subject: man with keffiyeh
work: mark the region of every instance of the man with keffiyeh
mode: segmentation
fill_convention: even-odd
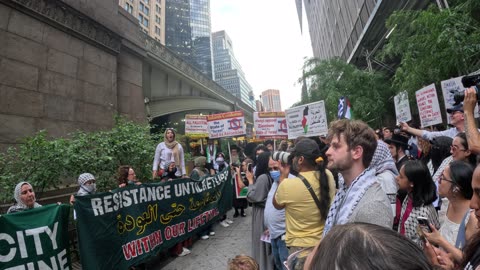
[[[386,194],[382,189],[375,176],[376,172],[374,168],[369,167],[373,157],[377,144],[374,131],[368,125],[361,121],[352,121],[345,119],[332,122],[329,132],[330,147],[326,153],[328,160],[327,168],[331,170],[335,170],[339,172],[339,189],[330,208],[327,218],[324,230],[324,236],[334,225],[358,222],[362,222],[375,224],[386,227],[391,228],[393,223],[393,212]]]

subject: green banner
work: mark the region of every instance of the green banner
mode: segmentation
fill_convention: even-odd
[[[71,206],[54,204],[12,214],[0,215],[0,269],[13,269],[17,270],[24,269],[71,269],[71,264],[68,240],[68,219]]]
[[[77,229],[79,237],[81,263],[84,269],[125,269],[138,264],[150,256],[156,255],[158,251],[172,246],[202,231],[232,207],[233,188],[230,170],[227,169],[218,174],[204,178],[199,181],[194,181],[190,179],[179,179],[162,183],[134,185],[104,193],[80,197],[76,197],[75,209],[77,216]]]

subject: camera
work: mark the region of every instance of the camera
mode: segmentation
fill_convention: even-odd
[[[472,87],[475,89],[477,97],[477,103],[479,103],[480,105],[480,99],[479,101],[480,95],[479,96],[480,84],[480,74],[476,74],[478,75],[474,75],[464,76],[462,79],[462,83],[465,88],[469,88]],[[461,92],[455,92],[454,95],[454,99],[455,103],[452,105],[457,105],[464,101],[465,95],[464,91],[459,91]]]
[[[284,164],[288,164],[289,162],[289,158],[290,154],[289,152],[277,151],[273,153],[272,158],[274,161],[278,161]]]

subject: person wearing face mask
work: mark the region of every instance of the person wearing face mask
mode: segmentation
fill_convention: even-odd
[[[226,161],[225,163],[225,154],[221,152],[219,153],[217,153],[215,160],[214,168],[215,172],[214,171],[215,174],[220,172],[229,166],[228,165]],[[230,219],[228,219],[226,214],[224,214],[219,221],[219,224],[223,227],[228,227],[234,222]]]
[[[7,214],[12,213],[19,212],[34,208],[41,207],[41,205],[36,202],[35,192],[33,190],[32,186],[27,182],[21,182],[16,185],[14,192],[14,197],[16,201],[16,204],[12,206],[7,210]]]
[[[302,269],[307,256],[319,242],[321,240],[330,205],[335,195],[335,182],[332,173],[324,168],[320,150],[317,143],[313,140],[308,138],[303,138],[296,143],[290,154],[291,166],[294,171],[298,172],[297,177],[291,179],[285,180],[288,176],[290,171],[290,166],[283,163],[280,167],[281,174],[278,187],[273,198],[273,204],[277,210],[285,209],[286,221],[286,243],[289,248],[290,255],[296,253],[296,260],[290,264],[290,269]]]
[[[77,193],[77,196],[83,196],[93,194],[96,192],[96,182],[95,178],[92,174],[88,173],[84,173],[80,175],[78,179],[78,183],[80,187]]]
[[[269,163],[270,176],[273,180],[273,183],[268,194],[265,206],[264,215],[264,221],[270,238],[272,250],[272,254],[274,258],[275,269],[281,270],[286,268],[282,263],[287,260],[289,253],[285,241],[286,228],[285,227],[285,209],[277,210],[273,204],[273,198],[277,189],[280,177],[279,162],[270,158]],[[295,177],[292,174],[291,177]]]

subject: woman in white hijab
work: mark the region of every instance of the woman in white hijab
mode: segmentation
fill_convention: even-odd
[[[16,185],[14,192],[14,197],[16,201],[16,204],[12,206],[8,209],[7,214],[10,213],[20,212],[26,210],[39,207],[42,206],[36,202],[35,194],[31,185],[27,182],[21,182]]]

